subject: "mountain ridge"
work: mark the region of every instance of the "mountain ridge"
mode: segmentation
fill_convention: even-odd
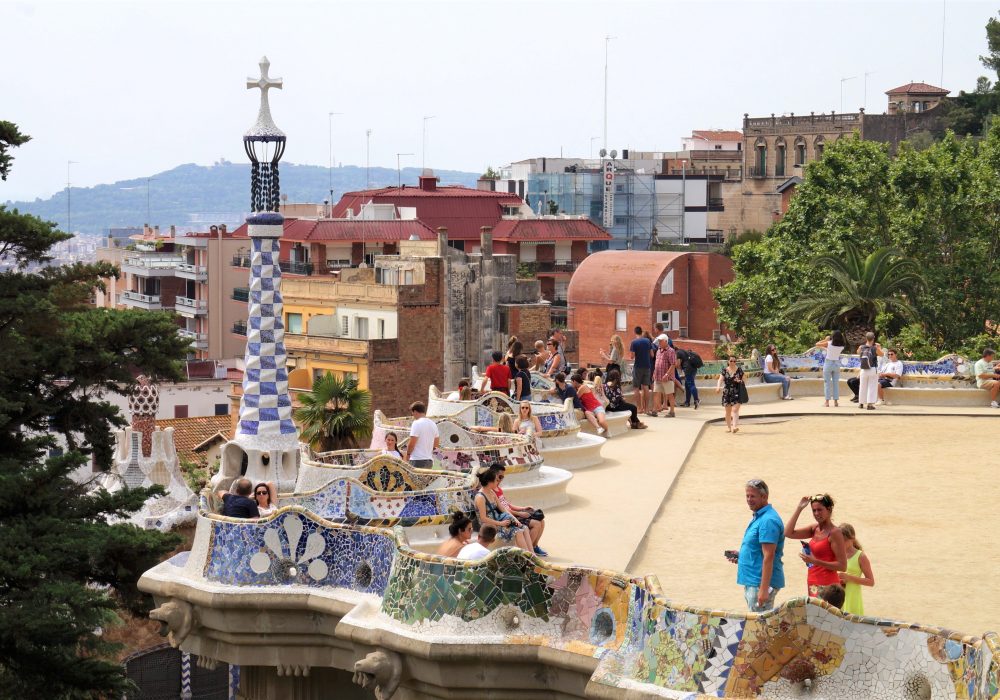
[[[73,232],[92,235],[104,234],[109,228],[137,226],[147,223],[165,228],[175,224],[180,230],[202,230],[213,224],[239,225],[249,210],[250,165],[222,160],[210,166],[183,164],[151,176],[129,179],[85,188],[73,187],[70,196],[70,212]],[[332,185],[334,203],[344,192],[366,189],[366,168],[350,165],[330,169],[322,166],[282,163],[280,171],[281,192],[288,202],[320,202],[329,198]],[[67,191],[63,190],[46,199],[37,198],[33,201],[6,201],[5,206],[54,222],[64,231],[67,226]],[[421,168],[403,168],[398,176],[396,169],[372,167],[369,174],[373,188],[396,185],[400,176],[403,184],[416,186]],[[455,184],[474,187],[480,174],[454,170],[436,170],[435,174],[442,184]],[[147,178],[149,212],[147,217]]]

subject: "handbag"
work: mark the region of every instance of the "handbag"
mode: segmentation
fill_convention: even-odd
[[[748,391],[746,387],[745,382],[738,382],[738,403],[742,404],[746,404],[750,402]]]

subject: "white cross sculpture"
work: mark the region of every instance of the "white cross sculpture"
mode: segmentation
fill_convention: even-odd
[[[247,89],[259,88],[261,90],[260,105],[257,120],[253,127],[247,132],[246,136],[284,136],[283,132],[275,125],[270,113],[268,97],[268,90],[272,88],[282,89],[284,81],[280,78],[270,78],[268,74],[270,63],[265,55],[259,62],[261,76],[257,79],[247,77]]]

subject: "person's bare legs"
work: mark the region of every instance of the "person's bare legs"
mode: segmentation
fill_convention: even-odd
[[[538,545],[538,543],[544,531],[545,525],[544,521],[532,520],[527,521],[529,529],[529,536],[533,547]]]
[[[598,429],[601,427],[594,413],[590,411],[585,411],[585,417],[589,421],[596,431]]]
[[[596,414],[596,418],[601,428],[603,428],[606,432],[608,429],[608,424],[606,418],[606,412],[600,412],[602,413]]]
[[[733,433],[738,432],[739,428],[739,413],[742,405],[738,403],[733,406],[733,416],[732,420],[733,424]]]
[[[725,413],[725,417],[727,428],[727,432],[732,432],[732,405],[724,405]]]
[[[529,552],[533,552],[533,546],[527,529],[519,531],[515,536],[515,539],[517,546]]]

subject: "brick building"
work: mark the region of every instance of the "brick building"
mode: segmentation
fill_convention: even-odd
[[[655,322],[663,323],[669,335],[685,347],[693,347],[706,359],[713,358],[715,346],[724,330],[717,320],[712,289],[733,280],[732,264],[727,257],[713,253],[626,251],[606,251],[590,256],[580,265],[569,286],[570,326],[579,332],[579,360],[581,364],[604,365],[600,350],[607,351],[611,335],[619,334],[628,348],[635,325],[650,330]]]

